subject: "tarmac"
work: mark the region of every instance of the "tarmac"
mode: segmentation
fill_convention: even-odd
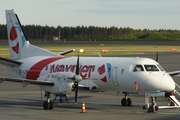
[[[117,95],[117,91],[98,92],[94,92],[80,91],[79,94],[78,104],[75,104],[74,99],[74,93],[68,95],[69,104],[67,104],[65,99],[63,99],[63,104],[59,105],[59,97],[55,102],[53,110],[43,110],[43,103],[46,99],[43,91],[41,95],[41,90],[38,86],[34,85],[29,85],[23,88],[20,83],[6,82],[0,83],[0,119],[4,120],[5,119],[22,120],[27,119],[34,120],[38,119],[49,120],[53,119],[54,120],[58,119],[65,120],[70,120],[74,119],[83,120],[95,120],[99,119],[108,120],[120,119],[133,120],[156,120],[161,119],[166,120],[171,119],[180,119],[180,109],[161,109],[156,113],[148,113],[147,110],[142,109],[143,105],[145,104],[144,99],[144,94],[130,94],[129,96],[132,100],[133,105],[129,107],[125,107],[121,106],[121,99],[125,96],[121,93]],[[180,52],[170,52],[165,53],[161,52],[163,53],[159,53],[159,62],[167,72],[180,70]],[[117,57],[146,57],[154,59],[156,58],[156,54],[151,53],[151,54],[145,53],[147,54],[132,55],[114,56]],[[0,76],[7,77],[15,77],[10,74],[8,69],[4,66],[0,64]],[[159,106],[163,105],[167,105],[167,100],[163,97],[157,97],[157,105]],[[87,113],[81,113],[82,109],[82,104],[84,100]],[[174,77],[175,82],[180,85],[180,77]],[[54,94],[51,97],[52,101],[54,98]],[[179,93],[180,89],[176,89]],[[179,95],[176,99],[180,99]]]

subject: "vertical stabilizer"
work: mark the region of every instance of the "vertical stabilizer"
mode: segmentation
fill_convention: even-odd
[[[17,15],[14,11],[15,10],[6,10],[6,14],[7,28],[8,38],[10,53],[10,58],[16,60],[29,57],[38,56],[58,56],[52,52],[39,48],[30,44],[27,40],[24,33]]]

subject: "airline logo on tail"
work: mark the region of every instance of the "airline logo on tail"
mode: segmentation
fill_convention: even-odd
[[[12,48],[14,52],[18,53],[19,49],[19,42],[16,43],[17,42],[13,40],[16,40],[17,36],[18,37],[15,27],[12,27],[10,31],[10,40],[15,42],[15,43],[16,45],[12,47],[10,48]]]
[[[17,25],[11,27],[10,33],[10,37],[9,35],[11,41],[14,42],[15,46],[11,46],[11,48],[12,48],[14,52],[18,53],[19,51],[19,42],[17,38],[18,38],[18,36],[16,28],[18,28],[20,36],[21,35],[23,36],[21,37],[22,43],[22,48],[23,48],[25,44],[25,40],[26,41],[20,26],[18,22],[14,23]]]

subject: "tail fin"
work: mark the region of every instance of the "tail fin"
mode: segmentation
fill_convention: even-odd
[[[24,33],[17,15],[14,11],[15,10],[6,10],[6,14],[7,28],[8,37],[10,53],[10,58],[16,60],[29,57],[38,56],[58,56],[58,55],[52,52],[36,47],[30,44],[27,40]]]

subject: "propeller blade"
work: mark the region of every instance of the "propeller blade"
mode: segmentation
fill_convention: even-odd
[[[78,54],[77,63],[76,67],[77,65],[76,70],[76,74],[74,78],[75,92],[75,104],[77,104],[78,98],[78,84],[82,79],[82,78],[79,74],[79,52]]]
[[[158,54],[157,52],[156,58],[156,62],[158,62]]]
[[[75,86],[75,104],[77,104],[78,98],[78,83],[76,83]]]
[[[78,55],[77,64],[76,71],[76,75],[79,75],[79,53]]]

